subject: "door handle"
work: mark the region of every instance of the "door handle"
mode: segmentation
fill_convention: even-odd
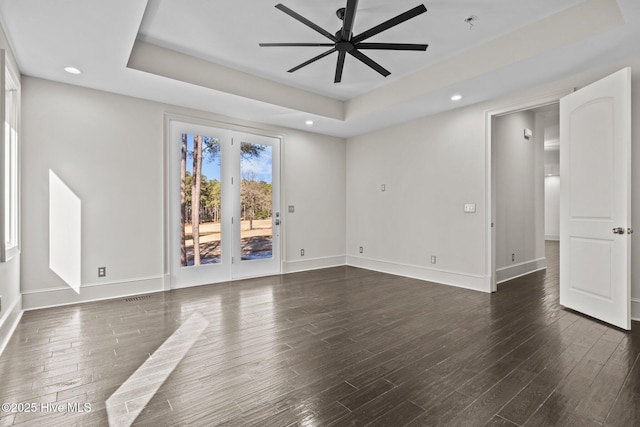
[[[617,228],[613,228],[613,233],[616,234],[621,234],[619,235],[625,234],[625,229],[621,227],[615,227]]]

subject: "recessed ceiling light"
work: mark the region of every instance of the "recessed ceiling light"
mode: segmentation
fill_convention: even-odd
[[[314,121],[312,120],[306,120],[305,124],[308,126],[312,126],[314,123]]]
[[[65,71],[71,74],[76,74],[74,75],[81,74],[81,70],[78,69],[78,68],[70,66],[68,66],[64,68]]]
[[[452,102],[453,101],[458,101],[462,99],[462,95],[458,94],[456,94],[451,97]]]

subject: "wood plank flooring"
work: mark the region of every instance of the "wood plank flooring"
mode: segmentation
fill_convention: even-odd
[[[192,288],[138,297],[26,312],[0,360],[0,403],[36,403],[36,412],[0,411],[0,427],[15,425],[39,426],[108,425],[107,399],[143,365],[155,367],[133,389],[124,411],[144,406],[133,425],[210,426],[440,426],[640,426],[640,328],[636,322],[629,334],[558,306],[558,244],[548,243],[549,269],[500,285],[498,293],[491,295],[348,267],[337,268]],[[166,351],[154,352],[197,312],[209,323],[173,370]],[[156,391],[149,385],[166,371],[171,373]],[[90,404],[90,412],[78,413],[83,404]],[[52,411],[62,405],[62,413]]]

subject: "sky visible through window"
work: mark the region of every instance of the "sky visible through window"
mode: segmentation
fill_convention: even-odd
[[[256,181],[263,181],[269,184],[272,183],[272,148],[267,145],[265,149],[258,157],[248,158],[241,158],[241,170],[243,174],[248,172],[253,173]],[[202,169],[202,174],[209,180],[216,180],[220,181],[220,159],[218,153],[214,159],[210,154],[203,154]],[[193,144],[194,134],[187,134],[187,149],[188,153],[193,153]],[[193,175],[193,157],[189,154],[186,167],[189,174]]]

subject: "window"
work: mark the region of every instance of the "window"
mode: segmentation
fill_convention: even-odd
[[[2,88],[0,114],[4,119],[0,124],[0,134],[2,138],[0,145],[0,262],[4,262],[18,253],[19,233],[19,144],[18,140],[19,106],[19,82],[17,73],[11,68],[6,60],[6,51],[0,50],[0,88]]]

